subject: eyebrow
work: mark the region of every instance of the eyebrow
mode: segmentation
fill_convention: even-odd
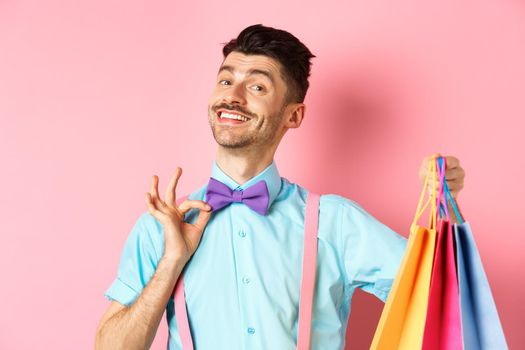
[[[249,69],[247,73],[248,76],[253,75],[261,75],[266,76],[274,85],[274,79],[272,75],[269,71],[258,69]],[[234,69],[233,67],[228,65],[223,65],[225,66],[221,66],[218,72],[218,74],[223,71],[227,71],[233,74],[235,70]]]

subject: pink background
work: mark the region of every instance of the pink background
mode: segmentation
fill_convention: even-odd
[[[524,142],[525,12],[519,1],[445,1],[423,4],[419,1],[324,1],[313,4],[297,1],[268,0],[260,4],[235,1],[200,3],[165,1],[0,1],[0,216],[1,228],[0,349],[91,349],[97,323],[109,304],[103,294],[115,276],[123,244],[136,218],[145,210],[143,197],[153,173],[160,175],[162,188],[177,165],[184,169],[179,193],[187,193],[206,183],[215,153],[215,144],[207,124],[206,105],[221,58],[221,45],[249,24],[260,23],[290,30],[316,53],[303,127],[288,133],[276,157],[281,175],[320,193],[337,193],[355,200],[394,230],[406,235],[420,191],[417,173],[422,157],[437,152],[458,156],[467,172],[466,187],[459,197],[464,214],[472,224],[511,349],[525,344],[524,271],[523,200]],[[367,349],[383,305],[373,297],[360,293],[354,299],[348,337],[350,349]],[[163,321],[153,348],[164,349],[168,331]]]

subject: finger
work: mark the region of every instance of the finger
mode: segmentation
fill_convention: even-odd
[[[211,210],[211,206],[205,202],[200,200],[186,200],[180,204],[178,209],[183,215],[191,209],[194,208],[199,209],[205,211],[209,211]]]
[[[464,186],[464,182],[460,181],[447,181],[447,185],[451,193],[454,192],[458,193],[458,192],[462,190]]]
[[[429,163],[431,161],[436,161],[436,159],[441,157],[443,156],[439,153],[435,153],[432,155],[427,157]]]
[[[430,162],[435,160],[437,156],[438,158],[440,155],[441,154],[437,153],[426,157],[425,157],[422,163],[422,166],[426,169],[428,169],[430,165]]]
[[[448,176],[446,180],[447,186],[450,192],[454,191],[459,192],[464,187],[464,183],[463,178],[459,177],[455,179],[449,179]],[[433,189],[434,188],[439,189],[440,184],[440,180],[433,180],[427,186],[430,193]]]
[[[460,167],[458,167],[451,169],[447,169],[445,172],[445,177],[449,180],[463,179],[465,174],[464,170]]]
[[[208,221],[211,216],[212,211],[208,211],[200,210],[199,215],[194,224],[195,227],[202,233]]]
[[[150,193],[151,193],[153,198],[160,198],[158,190],[158,187],[159,179],[157,175],[153,175],[152,179],[152,183]]]
[[[439,189],[440,181],[438,180],[431,180],[433,181],[429,181],[429,183],[427,186],[428,194],[431,196],[434,191],[438,191]]]
[[[157,217],[161,213],[157,210],[150,192],[146,192],[145,197],[146,207],[147,205],[148,211],[149,213],[154,216]]]
[[[433,154],[428,156],[424,158],[426,162],[427,161],[428,163],[428,161],[436,159],[437,157],[441,157],[441,154],[439,153],[435,153]]]
[[[435,153],[435,154],[425,157],[422,162],[419,172],[419,177],[421,182],[424,182],[426,176],[430,170],[431,166],[431,162],[435,162],[436,158],[442,156],[438,153]],[[433,175],[432,171],[429,175]]]
[[[457,167],[459,167],[459,159],[453,156],[445,156],[446,166],[447,169],[453,169]]]
[[[165,207],[165,203],[160,199],[160,196],[158,191],[158,187],[159,179],[157,175],[153,175],[152,179],[152,183],[150,193],[154,203],[159,210],[164,207]]]
[[[173,174],[167,187],[165,193],[165,200],[169,205],[174,206],[176,202],[176,189],[178,182],[179,179],[182,173],[182,169],[179,167],[177,167],[174,174]]]

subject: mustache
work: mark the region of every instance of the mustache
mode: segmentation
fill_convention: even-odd
[[[238,105],[234,104],[222,103],[215,105],[212,107],[212,111],[216,114],[218,109],[226,109],[239,112],[251,118],[255,117],[257,115],[253,113],[252,113]]]

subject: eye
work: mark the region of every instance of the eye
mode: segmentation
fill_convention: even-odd
[[[264,90],[264,87],[260,85],[255,85],[251,87],[253,88],[252,89],[259,92]]]
[[[220,80],[219,83],[221,85],[231,85],[231,82],[229,80],[223,79],[224,80]]]

